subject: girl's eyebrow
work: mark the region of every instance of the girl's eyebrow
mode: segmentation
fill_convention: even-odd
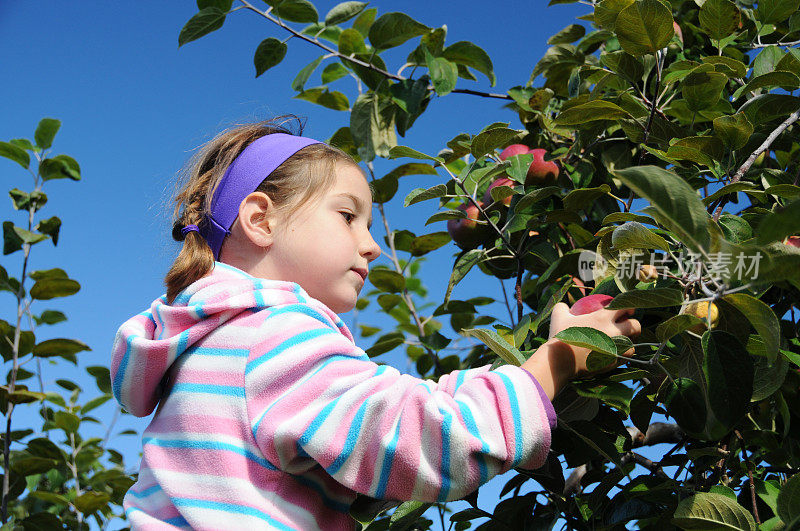
[[[336,195],[340,196],[345,197],[351,200],[356,206],[357,210],[365,212],[369,212],[371,209],[359,198],[353,194],[348,192],[343,192]],[[373,221],[371,213],[368,222],[368,229],[370,229]]]

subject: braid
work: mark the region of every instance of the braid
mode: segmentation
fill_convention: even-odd
[[[191,231],[184,235],[181,229],[190,224],[199,225],[203,222],[205,215],[205,196],[204,191],[208,189],[209,182],[213,176],[213,171],[206,171],[200,178],[195,181],[176,197],[177,204],[176,209],[183,203],[183,210],[178,217],[172,228],[172,237],[177,241],[183,241],[183,246],[178,256],[165,277],[165,283],[167,287],[167,298],[169,303],[173,302],[175,297],[187,286],[206,275],[212,270],[214,263],[213,253],[204,238],[196,231]]]

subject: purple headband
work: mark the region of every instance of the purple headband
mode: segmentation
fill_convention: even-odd
[[[212,249],[215,260],[218,260],[224,238],[230,233],[230,228],[237,217],[240,205],[246,196],[255,191],[265,178],[296,152],[309,145],[322,142],[309,138],[282,133],[272,133],[259,138],[250,144],[230,165],[218,185],[211,202],[211,211],[202,224],[200,233]]]

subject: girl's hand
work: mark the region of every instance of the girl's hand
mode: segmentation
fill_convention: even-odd
[[[570,313],[570,307],[562,302],[555,305],[552,312],[548,343],[556,341],[566,346],[566,344],[553,337],[559,332],[571,327],[590,327],[601,331],[610,336],[622,335],[630,337],[637,336],[641,333],[641,325],[638,320],[629,318],[633,315],[634,308],[615,310],[600,309],[590,313],[581,315],[574,315]],[[600,370],[592,372],[588,371],[586,364],[590,349],[567,344],[572,353],[572,360],[564,360],[568,379],[580,376],[586,376],[607,371],[619,365],[619,361]],[[622,355],[631,356],[635,350],[631,349]]]

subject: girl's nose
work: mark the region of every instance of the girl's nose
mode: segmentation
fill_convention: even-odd
[[[381,254],[381,250],[379,246],[373,238],[371,234],[367,231],[367,237],[363,242],[361,252],[362,256],[366,257],[368,261],[372,261],[378,258]]]

